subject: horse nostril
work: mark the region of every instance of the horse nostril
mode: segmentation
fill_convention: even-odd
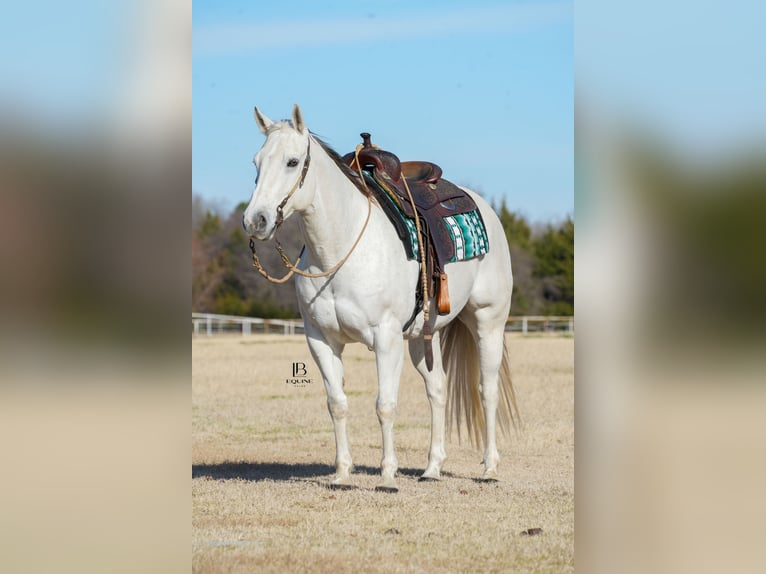
[[[256,229],[260,231],[261,230],[262,230],[266,227],[267,223],[265,216],[261,214],[262,215],[258,215],[256,222]]]

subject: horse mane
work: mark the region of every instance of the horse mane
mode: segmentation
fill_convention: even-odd
[[[334,150],[330,145],[313,132],[309,131],[309,135],[327,154],[333,161],[340,170],[355,186],[365,197],[369,197],[371,194],[364,181],[360,178],[359,173],[349,167],[343,160],[339,153]],[[276,121],[267,129],[267,135],[277,130],[281,129],[286,125],[295,129],[292,120],[288,119]]]
[[[352,169],[345,163],[340,155],[322,139],[312,132],[310,132],[310,136],[327,154],[341,171],[356,187],[365,197],[370,196],[370,192],[365,183],[361,179],[358,173]]]

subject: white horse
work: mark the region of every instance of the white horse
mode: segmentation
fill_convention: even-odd
[[[431,307],[434,345],[433,370],[427,370],[424,353],[422,312],[404,333],[403,329],[414,310],[420,264],[406,258],[404,247],[390,221],[356,176],[331,149],[307,129],[297,104],[290,120],[273,122],[255,108],[255,120],[266,141],[254,158],[259,177],[242,221],[250,238],[269,240],[283,218],[298,215],[305,248],[297,268],[309,273],[320,273],[332,269],[350,253],[341,267],[326,277],[296,277],[295,286],[309,348],[320,370],[324,382],[336,440],[336,473],[330,485],[349,488],[352,462],[346,426],[348,403],[344,390],[343,349],[347,343],[360,342],[375,352],[378,381],[376,409],[382,432],[383,455],[378,490],[397,491],[393,427],[404,354],[403,339],[408,339],[411,359],[424,380],[431,408],[431,436],[428,464],[420,480],[438,480],[445,457],[445,412],[447,406],[459,432],[464,421],[473,444],[484,444],[483,480],[496,480],[499,457],[496,445],[496,426],[506,431],[517,422],[517,413],[503,330],[509,313],[513,280],[509,252],[502,225],[492,209],[480,196],[468,190],[480,210],[487,229],[490,251],[471,260],[447,264],[451,312],[440,317]]]

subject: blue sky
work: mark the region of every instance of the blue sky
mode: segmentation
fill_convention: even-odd
[[[472,186],[536,220],[555,218],[572,211],[573,59],[577,69],[578,112],[590,119],[612,119],[651,130],[675,147],[706,160],[712,155],[766,145],[766,75],[763,71],[765,3],[648,0],[632,4],[593,0],[577,0],[576,52],[573,48],[572,2],[425,2],[397,0],[343,2],[219,1],[193,3],[193,190],[230,207],[249,198],[255,173],[250,160],[263,141],[251,117],[256,102],[270,117],[286,117],[294,101],[301,104],[308,124],[341,151],[353,149],[360,131],[372,131],[376,141],[406,158],[430,159],[442,164],[449,179]],[[176,9],[159,9],[168,2],[73,0],[65,4],[48,0],[7,3],[0,24],[0,119],[21,122],[46,136],[55,129],[65,143],[86,126],[110,128],[132,116],[125,109],[132,101],[135,115],[147,117],[135,129],[150,130],[180,107],[185,118],[189,48],[188,7],[183,0],[170,2]],[[153,34],[182,43],[167,54],[149,41]],[[373,67],[385,60],[387,72],[375,75]],[[163,96],[163,90],[176,94],[176,99]],[[144,105],[154,96],[157,105]]]
[[[250,160],[264,141],[251,116],[254,104],[274,120],[289,116],[293,103],[300,103],[307,125],[343,154],[353,149],[362,130],[372,132],[374,142],[406,159],[426,159],[441,164],[447,179],[476,189],[492,200],[505,199],[509,207],[536,221],[553,221],[573,214],[573,3],[556,1],[516,2],[422,2],[389,0],[373,2],[301,2],[195,1],[193,5],[193,192],[228,209],[250,197],[256,172]]]
[[[591,117],[615,119],[626,127],[643,130],[660,137],[666,144],[703,162],[713,157],[737,153],[756,145],[763,147],[766,130],[766,75],[764,71],[766,3],[748,0],[732,2],[700,2],[696,0],[645,0],[639,3],[607,2],[600,0],[577,1],[575,66],[577,71],[578,109],[587,107]]]
[[[0,23],[0,113],[10,107],[12,116],[20,112],[45,127],[61,123],[86,121],[99,113],[104,113],[115,98],[120,79],[121,65],[125,60],[124,48],[126,11],[125,6],[119,3],[94,0],[75,0],[71,2],[33,1],[6,3]]]

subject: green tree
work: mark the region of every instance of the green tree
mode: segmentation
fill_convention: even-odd
[[[515,245],[524,249],[528,249],[530,244],[531,230],[526,218],[509,210],[504,198],[498,211],[496,210],[504,230],[509,245]]]
[[[204,239],[214,235],[220,231],[221,225],[220,217],[209,210],[207,210],[200,223],[197,232],[200,238]]]
[[[217,207],[208,205],[199,196],[192,196],[192,307],[194,311],[271,318],[293,318],[299,315],[291,280],[286,286],[273,285],[264,281],[252,266],[252,258],[247,238],[242,228],[242,212],[247,204],[241,201],[228,215],[223,215]],[[282,241],[289,253],[299,253],[301,245],[296,222],[291,220],[284,224]],[[261,249],[261,260],[268,269],[279,271],[282,267],[280,256],[270,245],[258,245]]]
[[[533,251],[535,259],[533,277],[540,281],[542,289],[543,304],[543,312],[547,314],[562,315],[572,315],[574,311],[574,222],[569,216],[558,228],[548,225],[544,233],[533,241]]]
[[[534,261],[530,248],[532,234],[530,226],[525,217],[509,210],[504,199],[499,207],[494,207],[503,228],[510,251],[514,281],[511,312],[515,315],[533,314],[539,311],[537,302],[541,299],[537,282],[532,276]]]
[[[263,280],[253,267],[248,241],[241,225],[242,210],[247,206],[243,201],[227,215],[220,215],[218,210],[195,196],[193,200],[192,235],[192,304],[195,311],[270,318],[298,317],[298,308],[291,280],[284,286],[273,285]],[[571,218],[556,226],[549,225],[542,232],[534,231],[525,217],[508,209],[504,200],[495,209],[501,222],[511,255],[514,283],[512,298],[512,313],[516,315],[530,315],[545,314],[568,315],[574,312],[574,223]],[[297,222],[289,219],[282,230],[282,240],[289,254],[300,253],[301,240]],[[278,254],[269,244],[258,244],[261,261],[267,269],[279,273],[283,266]]]

